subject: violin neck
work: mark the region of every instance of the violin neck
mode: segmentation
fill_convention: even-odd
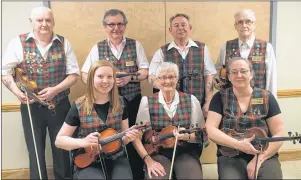
[[[43,105],[47,106],[47,104],[41,100],[32,92],[25,87],[21,85],[21,89],[26,92],[29,97],[37,101]]]
[[[253,141],[268,142],[273,142],[284,141],[288,141],[298,139],[300,139],[300,136],[296,136],[292,137],[281,137],[267,138],[257,138]]]
[[[122,132],[111,136],[99,141],[99,144],[104,145],[105,145],[111,142],[121,138],[125,135],[125,132]]]
[[[158,139],[159,137],[159,141],[161,141],[175,136],[173,134],[172,132],[170,133],[168,133],[163,135],[159,135]],[[186,129],[179,132],[180,133],[191,133],[191,130],[190,129]]]

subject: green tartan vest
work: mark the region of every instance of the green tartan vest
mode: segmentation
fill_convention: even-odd
[[[260,127],[264,129],[268,136],[269,132],[268,127],[265,118],[267,116],[269,109],[269,96],[270,92],[266,90],[255,88],[252,93],[252,97],[250,105],[245,113],[241,112],[236,96],[234,95],[233,88],[231,87],[221,91],[221,97],[223,105],[223,116],[221,125],[220,129],[224,128],[225,130],[230,129],[234,129],[235,131],[243,133],[248,129],[254,127]]]
[[[162,130],[165,127],[169,125],[177,126],[180,125],[180,127],[189,128],[190,128],[190,122],[192,109],[191,104],[191,95],[185,93],[179,92],[179,103],[177,107],[175,116],[172,118],[169,117],[161,103],[159,103],[159,93],[152,94],[154,95],[149,97],[148,96],[148,101],[150,117],[152,128],[154,130],[158,132]]]
[[[67,77],[66,72],[66,57],[64,47],[64,36],[57,35],[60,40],[54,40],[52,45],[48,51],[47,59],[43,59],[43,58],[33,38],[27,39],[29,33],[19,35],[23,49],[23,56],[24,60],[19,64],[15,67],[23,69],[25,73],[28,78],[28,80],[33,81],[37,83],[37,89],[36,93],[48,87],[53,87],[57,85],[63,81]],[[54,104],[58,104],[61,100],[68,96],[70,92],[70,88],[66,90],[59,93],[54,97],[52,101]]]
[[[136,49],[136,41],[132,39],[128,38],[126,38],[126,44],[119,60],[114,56],[110,48],[109,49],[108,41],[106,40],[102,41],[97,44],[98,47],[99,59],[105,59],[110,61],[113,62],[114,66],[117,67],[120,72],[122,72],[133,73],[138,71],[138,67],[136,63],[137,56]],[[141,93],[140,83],[134,82],[130,82],[124,86],[119,88],[119,93],[129,101],[130,101],[134,98]]]
[[[265,59],[267,42],[262,40],[256,39],[255,40],[253,45],[251,48],[248,58],[251,61],[253,70],[255,75],[253,78],[254,82],[254,86],[258,88],[265,89],[266,87],[266,70]],[[232,58],[241,56],[238,42],[239,42],[238,38],[226,42],[226,49],[225,64],[226,68],[228,64],[230,59]],[[228,83],[232,83],[230,82],[228,81]]]
[[[200,74],[192,80],[190,80],[186,79],[187,87],[187,92],[185,93],[192,94],[197,97],[201,104],[203,104],[205,100],[205,94],[204,79],[203,75],[204,69],[204,52],[205,44],[201,42],[195,41],[194,42],[200,47],[194,47],[194,46],[189,48],[189,52],[184,60],[176,48],[172,48],[168,50],[169,43],[161,47],[162,51],[164,55],[164,60],[168,62],[172,62],[178,65],[179,69],[179,76],[183,76],[185,72],[183,72],[183,61],[186,61],[187,67],[188,72],[192,72],[190,71],[195,70]],[[179,90],[178,86],[176,90]]]

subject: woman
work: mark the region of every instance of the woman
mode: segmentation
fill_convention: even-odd
[[[165,62],[160,64],[156,72],[156,76],[159,80],[160,86],[160,91],[152,96],[142,98],[137,116],[137,121],[150,122],[153,130],[159,132],[168,125],[179,126],[186,129],[198,126],[201,128],[205,124],[200,104],[195,96],[176,91],[176,86],[178,79],[179,70],[176,64],[169,62]],[[202,149],[202,132],[192,133],[191,134],[185,133],[180,134],[174,131],[174,134],[182,144],[177,147],[173,170],[177,179],[198,179],[202,178],[202,168],[199,159]],[[142,134],[140,134],[133,144],[140,156],[146,164],[146,178],[168,179],[170,171],[173,152],[173,148],[165,149],[161,148],[157,154],[148,154],[141,140]]]
[[[256,137],[254,136],[242,140],[238,140],[225,133],[233,129],[237,132],[243,133],[250,128],[257,127],[265,131],[269,137],[278,137],[284,135],[284,126],[279,106],[273,95],[267,90],[252,88],[251,83],[253,76],[252,67],[250,61],[240,58],[235,58],[229,63],[227,71],[229,79],[233,86],[215,94],[211,100],[206,126],[209,138],[218,145],[218,173],[220,179],[253,179],[257,175],[258,179],[282,179],[282,173],[277,153],[283,142],[276,142],[270,143],[268,148],[265,152],[258,152],[250,142]],[[236,156],[230,157],[222,153],[223,147],[229,147],[240,151]],[[258,161],[256,170],[256,159]]]
[[[116,86],[115,69],[109,61],[103,60],[95,62],[91,67],[88,74],[87,89],[85,95],[75,101],[65,119],[65,121],[57,136],[55,144],[59,148],[67,150],[71,150],[83,148],[102,148],[98,143],[99,133],[109,127],[114,129],[119,132],[128,129],[128,116],[126,108],[118,94],[118,87]],[[75,179],[106,179],[106,173],[112,179],[131,179],[132,175],[129,163],[123,148],[123,146],[117,153],[113,155],[115,157],[105,155],[105,168],[103,168],[101,158],[98,159],[85,168],[76,167],[76,171],[74,175]],[[131,127],[122,138],[122,144],[125,145],[133,141],[139,131]],[[78,127],[78,138],[73,138],[72,135]]]

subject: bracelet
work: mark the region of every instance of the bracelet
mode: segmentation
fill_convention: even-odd
[[[147,157],[150,157],[148,153],[147,155],[146,155],[142,158],[143,160],[144,162]]]

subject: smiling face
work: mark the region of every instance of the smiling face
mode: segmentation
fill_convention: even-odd
[[[239,37],[242,39],[250,37],[253,33],[256,27],[256,23],[254,18],[250,15],[247,13],[241,13],[235,17],[235,28],[238,33]]]
[[[174,91],[176,88],[177,83],[178,79],[178,77],[177,77],[175,72],[173,70],[169,69],[166,69],[168,70],[162,71],[161,72],[158,77],[160,85],[162,91],[167,92]]]
[[[104,66],[97,68],[94,75],[94,87],[96,92],[102,94],[107,94],[112,90],[114,83],[113,69],[111,67],[107,66]]]
[[[236,60],[230,64],[229,70],[229,79],[231,82],[234,88],[246,88],[250,86],[250,83],[253,77],[252,74],[250,67],[250,65],[244,60]]]
[[[191,26],[186,18],[182,16],[177,16],[179,17],[174,18],[169,29],[169,30],[171,34],[174,38],[176,40],[185,40],[189,38],[192,27]]]
[[[105,23],[104,28],[107,34],[110,39],[122,39],[125,31],[126,29],[126,24],[125,26],[124,21],[122,15],[118,14],[114,16],[112,16],[110,15],[106,17],[106,25]]]
[[[39,35],[43,35],[52,34],[53,29],[55,24],[54,21],[53,15],[51,11],[46,9],[40,9],[42,10],[37,10],[35,11],[30,19],[31,24],[32,24],[33,31]]]

